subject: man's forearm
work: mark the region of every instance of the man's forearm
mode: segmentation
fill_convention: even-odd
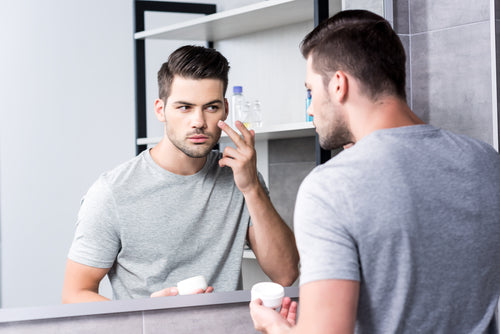
[[[299,256],[297,250],[293,233],[291,230],[281,218],[275,209],[263,188],[259,186],[252,192],[245,194],[245,199],[252,221],[251,233],[249,230],[249,241],[260,265],[265,273],[274,281],[286,286],[291,285],[298,276],[298,266]]]

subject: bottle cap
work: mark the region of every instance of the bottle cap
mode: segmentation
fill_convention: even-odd
[[[233,93],[242,93],[242,86],[233,86]]]

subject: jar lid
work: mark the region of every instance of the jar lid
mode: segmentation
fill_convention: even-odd
[[[284,288],[279,284],[271,282],[263,282],[255,284],[252,288],[251,291],[252,300],[258,298],[263,299],[267,299],[284,298]]]

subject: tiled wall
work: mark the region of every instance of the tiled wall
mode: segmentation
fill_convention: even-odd
[[[295,204],[295,200],[298,189],[302,181],[305,177],[315,166],[315,137],[307,137],[303,138],[273,140],[269,142],[269,183],[271,199],[275,207],[287,224],[293,228],[293,211]]]
[[[495,48],[495,52],[496,74],[496,96],[498,102],[498,96],[500,96],[500,66],[499,62],[500,58],[500,2],[497,0],[495,0],[495,41],[496,39]],[[496,119],[494,116],[494,121],[496,124],[496,130],[499,134],[500,124],[500,108],[497,102],[496,111]],[[500,134],[497,139],[497,143],[496,144],[500,146],[498,142],[500,139]],[[499,321],[500,324],[500,318]]]
[[[490,20],[490,0],[478,0],[474,1],[464,0],[394,0],[394,26],[402,40],[407,52],[407,85],[408,101],[415,113],[428,123],[482,140],[493,145],[493,113]]]

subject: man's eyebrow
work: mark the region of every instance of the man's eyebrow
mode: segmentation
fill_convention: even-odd
[[[189,102],[180,100],[181,101],[178,101],[172,102],[172,105],[183,105],[194,106],[197,104]],[[220,100],[218,99],[216,99],[202,105],[205,106],[215,104],[220,104],[224,103]]]
[[[206,106],[214,104],[221,104],[224,102],[218,99],[215,100],[214,100],[204,104],[204,106]]]
[[[195,104],[190,102],[182,101],[177,101],[170,103],[173,105],[185,105],[194,106]]]

